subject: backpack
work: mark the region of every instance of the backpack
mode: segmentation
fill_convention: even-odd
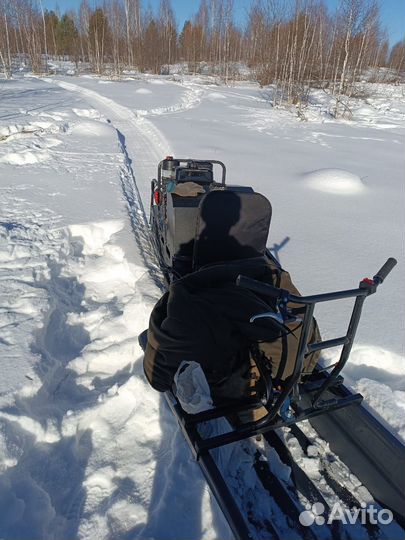
[[[264,354],[271,366],[271,374],[274,382],[282,382],[288,378],[293,372],[300,338],[302,329],[302,324],[297,322],[285,324],[289,331],[276,340],[271,342],[262,342],[258,344],[260,351]],[[290,274],[270,261],[269,264],[272,269],[274,278],[274,285],[280,288],[285,289],[297,296],[301,296],[298,290],[293,283]],[[315,351],[304,358],[303,373],[310,374],[313,370],[320,358],[320,351]],[[313,317],[308,343],[312,343],[321,341],[321,337],[316,320]],[[306,308],[305,306],[298,304],[290,303],[289,306],[293,315],[304,317]]]

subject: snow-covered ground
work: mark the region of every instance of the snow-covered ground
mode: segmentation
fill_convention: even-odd
[[[116,82],[92,77],[57,76],[43,80],[28,76],[9,81],[0,79],[0,406],[0,536],[7,538],[228,538],[230,532],[160,395],[149,388],[142,374],[142,356],[136,337],[147,325],[149,313],[161,293],[161,277],[155,263],[146,226],[150,179],[155,176],[157,162],[167,154],[222,160],[227,164],[229,183],[252,185],[272,200],[273,214],[269,243],[303,294],[354,287],[364,276],[371,276],[389,256],[395,256],[400,262],[376,295],[367,300],[355,347],[344,375],[398,434],[405,438],[404,269],[404,206],[403,147],[405,127],[405,88],[376,86],[367,101],[353,101],[353,119],[336,121],[328,113],[330,103],[324,93],[315,93],[302,121],[293,112],[271,108],[265,92],[252,83],[221,88],[208,79],[141,76]],[[350,306],[344,303],[331,307],[322,306],[317,315],[324,337],[339,336],[346,328]]]

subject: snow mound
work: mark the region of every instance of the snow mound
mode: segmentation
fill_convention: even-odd
[[[361,366],[365,370],[367,369],[384,370],[395,378],[402,377],[405,384],[405,363],[403,357],[391,351],[383,349],[379,347],[368,345],[356,345],[353,349],[351,357],[351,365]],[[363,376],[365,376],[365,372],[363,372]]]
[[[88,120],[90,121],[84,121],[72,126],[72,132],[79,135],[92,136],[100,136],[111,137],[111,129],[112,129],[110,125],[106,123],[102,123],[98,121],[94,121]]]
[[[57,133],[64,127],[60,126],[53,122],[45,121],[38,121],[36,120],[23,125],[15,124],[8,125],[0,127],[0,141],[6,139],[12,140],[13,136],[15,138],[19,135],[31,135],[35,133],[42,132]]]
[[[208,94],[208,97],[214,99],[226,99],[226,97],[225,95],[218,92],[212,92]]]
[[[72,225],[68,227],[72,243],[73,241],[77,247],[78,240],[81,242],[80,250],[82,255],[100,255],[104,253],[104,246],[111,238],[115,234],[124,228],[124,222],[121,220],[108,220],[110,221],[95,222],[83,224]]]
[[[3,138],[9,137],[10,135],[14,135],[20,133],[24,131],[24,126],[15,124],[10,125],[2,126],[0,128],[0,140]]]
[[[140,88],[136,90],[135,93],[140,94],[144,94],[144,95],[153,93],[149,90],[145,88]]]
[[[50,154],[46,151],[38,151],[34,152],[29,150],[25,150],[20,152],[10,152],[6,154],[0,158],[0,163],[12,165],[30,165],[47,161],[50,159]]]
[[[346,170],[335,168],[326,168],[313,171],[309,173],[305,174],[305,179],[308,186],[312,189],[332,194],[349,195],[356,194],[364,191],[365,187],[360,177]]]
[[[55,131],[55,132],[59,131],[59,128],[55,123],[47,121],[33,121],[35,122],[30,122],[30,126],[34,126],[32,127],[35,128],[46,131]]]
[[[91,119],[98,120],[102,117],[101,116],[100,112],[95,109],[83,109],[73,108],[72,110],[77,116]]]
[[[43,138],[41,141],[41,146],[44,148],[53,148],[58,146],[62,144],[62,141],[53,137],[49,137],[47,138]]]
[[[373,116],[375,116],[375,109],[372,107],[367,105],[363,105],[357,109],[356,112],[359,115],[370,117],[370,121],[372,121]]]

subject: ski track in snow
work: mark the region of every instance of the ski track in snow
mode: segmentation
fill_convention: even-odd
[[[48,82],[53,83],[69,91],[78,93],[90,101],[97,104],[97,109],[108,118],[118,131],[120,139],[123,143],[127,137],[129,148],[128,154],[136,161],[137,174],[142,180],[153,177],[156,172],[156,163],[162,159],[162,155],[170,154],[170,147],[168,142],[163,136],[160,131],[155,128],[151,122],[141,116],[137,111],[133,111],[94,91],[74,84],[63,81],[51,79],[44,79]]]

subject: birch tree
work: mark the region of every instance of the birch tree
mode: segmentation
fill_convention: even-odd
[[[8,7],[5,0],[1,0],[0,7],[0,60],[2,64],[3,68],[4,75],[6,79],[10,79],[12,76],[12,61],[11,57],[10,36],[10,22],[9,24],[10,15]]]

